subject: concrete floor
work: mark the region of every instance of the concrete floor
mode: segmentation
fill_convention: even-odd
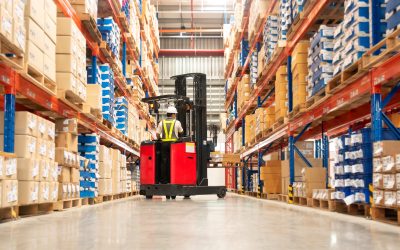
[[[136,198],[100,204],[42,216],[37,216],[0,224],[0,249],[166,249],[313,249],[399,249],[400,227],[393,226],[360,218],[275,202],[229,195],[225,200],[219,200],[214,196],[197,197],[190,200],[167,201],[163,199],[145,200]]]

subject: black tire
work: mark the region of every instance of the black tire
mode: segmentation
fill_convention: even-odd
[[[146,195],[146,199],[152,199],[154,197],[151,195]]]
[[[171,196],[171,197],[174,201],[176,198],[176,196]]]
[[[223,198],[226,196],[226,189],[221,190],[218,194],[217,193],[218,198],[222,199]]]
[[[171,197],[170,196],[166,196],[166,198],[168,201]]]
[[[186,195],[185,197],[184,195],[184,199],[190,199],[190,195]]]

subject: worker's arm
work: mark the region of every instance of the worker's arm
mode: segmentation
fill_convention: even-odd
[[[184,131],[180,122],[181,121],[176,121],[176,125],[178,129],[179,136],[182,135],[182,134]]]

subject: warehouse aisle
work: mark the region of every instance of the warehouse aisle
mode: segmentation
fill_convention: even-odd
[[[184,200],[168,201],[156,199],[151,201],[143,200],[127,200],[56,213],[50,215],[32,217],[0,225],[0,249],[142,249],[242,249],[246,248],[261,249],[325,249],[329,247],[336,249],[396,249],[400,235],[400,228],[349,216],[292,206],[275,202],[257,200],[231,195],[225,200],[218,200],[212,196]]]

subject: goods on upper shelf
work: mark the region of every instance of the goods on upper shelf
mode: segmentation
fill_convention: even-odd
[[[281,66],[278,70],[276,74],[275,89],[275,120],[277,121],[282,120],[283,122],[284,117],[286,117],[288,109],[288,97],[287,92],[288,94],[287,85],[288,87],[287,80],[288,82],[287,75],[287,67],[285,66]]]
[[[307,85],[308,65],[307,63],[308,51],[310,44],[308,41],[300,41],[293,50],[292,55],[291,69],[292,73],[293,94],[296,98],[293,99],[293,110],[295,110],[299,107],[304,106],[307,98],[307,91],[306,93]]]

